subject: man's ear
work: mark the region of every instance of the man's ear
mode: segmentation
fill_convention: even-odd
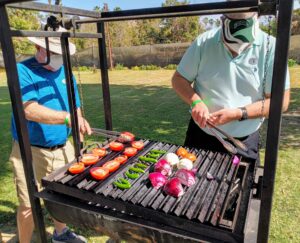
[[[39,51],[40,51],[40,46],[36,45],[35,46],[36,50]]]

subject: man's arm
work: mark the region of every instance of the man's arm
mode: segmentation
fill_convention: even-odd
[[[181,98],[183,101],[189,105],[191,105],[194,101],[198,100],[202,100],[200,96],[195,92],[191,85],[192,84],[176,71],[172,79],[172,87]],[[200,127],[205,127],[206,123],[206,119],[207,120],[209,116],[209,112],[207,106],[202,102],[196,104],[192,110],[192,114],[191,114],[194,120],[194,121],[198,123]]]
[[[51,109],[48,108],[42,105],[41,105],[34,101],[24,102],[24,108],[26,119],[30,121],[47,124],[64,124],[65,122],[66,117],[69,117],[70,115],[68,112],[64,111],[58,111]],[[88,122],[82,117],[82,114],[80,108],[77,109],[78,116],[78,120],[80,131],[83,134],[88,133],[90,136],[91,132],[91,129]],[[69,118],[69,122],[68,126],[70,127],[71,125],[71,121]]]
[[[215,125],[222,125],[232,121],[241,119],[242,115],[242,113],[240,109],[236,108],[232,109],[222,109],[218,111],[211,114],[209,120],[211,122]],[[269,115],[270,103],[270,94],[267,94],[266,97],[264,104],[264,109],[262,114],[262,101],[258,101],[248,105],[244,107],[246,108],[248,115],[248,119],[252,119],[261,117],[263,114],[263,117],[268,117]],[[290,91],[289,89],[285,91],[284,96],[282,111],[285,112],[288,108],[290,100]]]

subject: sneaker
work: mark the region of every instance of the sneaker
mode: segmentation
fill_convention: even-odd
[[[52,239],[52,243],[87,243],[87,241],[83,236],[79,235],[77,235],[68,228],[65,228],[61,234],[59,236],[56,232],[56,230],[54,230],[54,231]]]

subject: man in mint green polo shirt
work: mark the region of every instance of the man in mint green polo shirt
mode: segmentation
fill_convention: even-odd
[[[235,13],[222,16],[222,27],[204,33],[195,40],[185,53],[172,79],[173,88],[177,93],[191,108],[191,120],[188,128],[185,142],[185,146],[221,151],[225,151],[221,144],[209,131],[206,127],[208,121],[212,123],[228,133],[244,142],[249,148],[248,154],[244,155],[255,161],[258,157],[258,145],[259,141],[258,130],[261,125],[262,117],[268,117],[269,109],[275,45],[275,38],[271,37],[268,44],[268,35],[259,29],[259,25],[256,13]],[[289,74],[286,78],[286,88],[284,99],[283,111],[287,110],[289,102]],[[263,102],[263,81],[266,66],[264,62],[267,62],[265,89],[265,102]],[[267,53],[268,45],[270,52],[269,57]]]

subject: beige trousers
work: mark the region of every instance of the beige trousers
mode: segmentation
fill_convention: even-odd
[[[75,157],[74,149],[71,143],[68,141],[64,147],[58,149],[52,150],[39,148],[37,147],[31,146],[33,165],[36,181],[38,185],[39,189],[41,189],[41,179],[49,174],[53,171],[63,166],[68,163],[74,161]],[[29,198],[23,165],[22,161],[18,142],[14,141],[13,143],[12,150],[9,160],[11,161],[13,165],[15,184],[16,184],[17,194],[20,206],[31,207]]]

